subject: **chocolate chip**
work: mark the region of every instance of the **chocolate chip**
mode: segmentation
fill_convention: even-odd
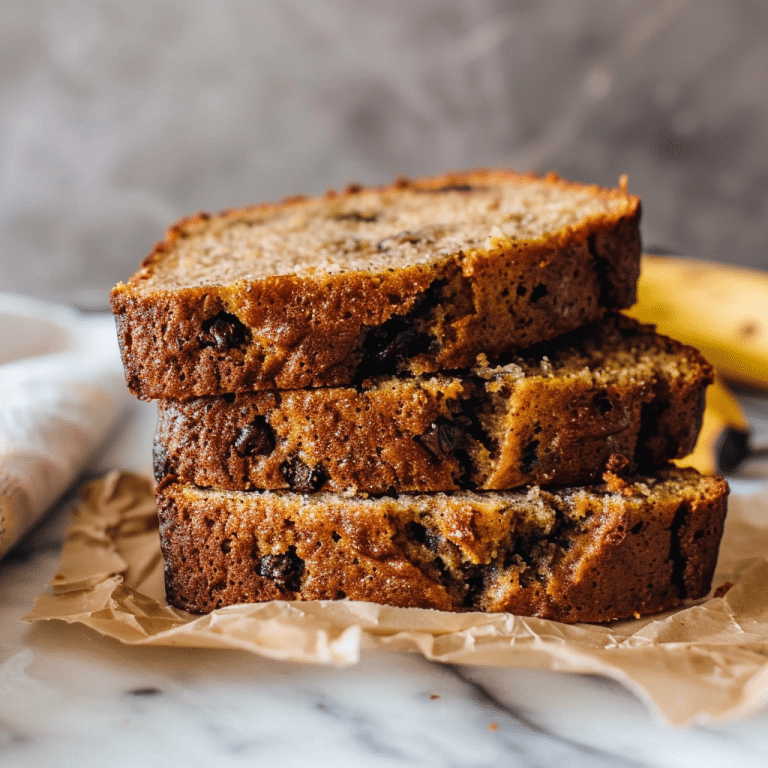
[[[463,444],[465,439],[465,434],[462,428],[455,423],[441,417],[436,422],[437,426],[438,442],[441,449],[446,454],[455,450]]]
[[[366,348],[364,356],[358,367],[357,379],[361,380],[381,375],[396,373],[408,360],[417,355],[428,351],[432,343],[430,336],[415,329],[411,322],[399,316],[391,318],[382,325],[369,331],[365,344]]]
[[[428,351],[432,343],[432,338],[425,333],[421,333],[411,326],[404,327],[397,323],[387,328],[376,329],[371,333],[366,341],[367,347],[366,352],[358,368],[358,378],[363,379],[397,372],[410,358]],[[394,330],[398,327],[402,329],[398,331]]]
[[[423,333],[420,333],[413,328],[408,328],[398,335],[393,341],[386,351],[387,355],[395,359],[396,363],[400,364],[411,358],[428,350],[431,341],[429,336]]]
[[[258,568],[259,575],[275,582],[278,587],[295,592],[301,589],[301,581],[304,571],[304,561],[297,555],[295,546],[291,546],[285,554],[267,555],[261,558]]]
[[[433,281],[430,285],[416,300],[409,311],[405,316],[395,314],[379,326],[367,329],[364,345],[364,353],[356,371],[355,382],[382,375],[398,373],[409,359],[419,354],[435,352],[436,340],[429,335],[418,330],[416,325],[420,318],[427,316],[443,301],[443,290],[448,281],[441,278]],[[393,304],[400,300],[396,295],[389,299]]]
[[[424,448],[435,458],[439,460],[445,455],[440,446],[437,427],[434,423],[422,434],[415,437],[416,442]]]
[[[534,439],[527,444],[523,449],[520,469],[523,474],[528,474],[539,464],[538,449],[541,441]]]
[[[213,346],[219,351],[223,352],[242,345],[248,340],[248,331],[246,327],[235,315],[223,311],[203,322],[201,336],[197,339],[202,347]]]
[[[465,430],[456,423],[444,417],[438,417],[428,428],[424,433],[416,438],[418,442],[438,459],[462,446],[466,438]]]
[[[424,546],[432,552],[437,552],[441,541],[441,537],[431,531],[421,524],[415,521],[410,521],[405,525],[406,534],[410,539],[419,544]]]
[[[311,468],[297,456],[282,463],[280,469],[291,490],[298,492],[310,492],[317,491],[323,484],[326,478],[320,467]]]
[[[250,456],[268,455],[274,450],[275,442],[273,431],[263,416],[257,416],[250,424],[246,424],[240,431],[234,443],[235,450],[241,457]]]
[[[532,290],[530,300],[534,303],[538,301],[542,298],[548,294],[548,290],[545,284],[539,282]]]

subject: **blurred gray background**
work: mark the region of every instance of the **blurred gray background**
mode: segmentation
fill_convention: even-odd
[[[622,173],[629,174],[630,190],[643,196],[645,245],[768,269],[768,3],[764,0],[380,0],[208,0],[72,0],[0,1],[0,288],[65,301],[86,308],[106,307],[109,287],[130,275],[169,223],[182,215],[343,186],[348,182],[383,183],[400,174],[426,174],[480,165],[558,172],[568,178],[614,186]]]

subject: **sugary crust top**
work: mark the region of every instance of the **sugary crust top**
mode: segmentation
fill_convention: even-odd
[[[640,199],[627,193],[624,178],[619,188],[611,190],[562,180],[553,173],[545,177],[484,169],[410,180],[400,179],[390,186],[368,189],[351,186],[341,193],[329,192],[318,198],[290,198],[281,202],[226,211],[213,216],[201,213],[173,225],[127,285],[140,292],[222,284],[289,274],[305,276],[359,272],[380,273],[411,265],[435,262],[462,251],[489,250],[515,242],[548,239],[567,241],[579,228],[590,228],[638,213]]]

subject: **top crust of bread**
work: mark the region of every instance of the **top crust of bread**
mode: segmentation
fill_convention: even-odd
[[[362,376],[401,372],[418,373],[468,366],[481,351],[491,356],[550,338],[598,318],[608,309],[626,308],[634,302],[640,255],[640,199],[627,193],[625,183],[613,190],[558,179],[496,170],[477,170],[415,180],[400,179],[388,186],[368,190],[355,186],[316,198],[296,198],[208,215],[201,213],[174,224],[130,280],[113,288],[112,298],[129,387],[142,398],[187,397],[247,390],[346,384]],[[205,325],[221,318],[230,326],[212,337]]]
[[[275,204],[263,204],[225,211],[213,216],[201,212],[170,227],[164,241],[158,244],[128,283],[143,291],[220,284],[285,275],[339,274],[355,271],[375,273],[438,260],[459,251],[486,250],[513,243],[554,237],[565,244],[574,231],[635,213],[640,201],[622,189],[607,189],[565,181],[553,174],[542,178],[505,171],[480,170],[412,180],[401,178],[389,186],[366,189],[353,184],[340,194],[332,190],[317,198],[294,196]]]

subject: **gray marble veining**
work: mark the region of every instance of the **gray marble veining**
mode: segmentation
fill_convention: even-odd
[[[54,573],[72,502],[70,498],[0,563],[0,766],[11,768],[178,766],[370,766],[377,768],[404,766],[479,768],[506,766],[517,768],[609,766],[616,768],[761,768],[768,763],[768,710],[730,724],[673,729],[649,712],[645,705],[615,682],[589,676],[491,667],[438,665],[413,654],[366,652],[357,666],[341,669],[276,662],[236,651],[124,646],[84,628],[57,622],[29,625],[20,620]],[[155,407],[139,403],[88,471],[89,476],[115,466],[148,472]]]

